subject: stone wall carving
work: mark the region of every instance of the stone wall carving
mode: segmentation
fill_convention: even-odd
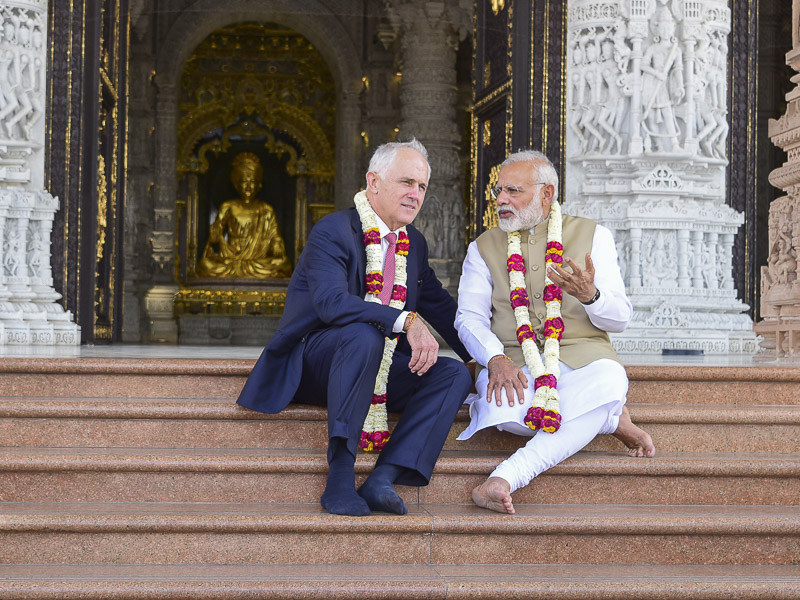
[[[44,96],[46,87],[45,24],[47,5],[46,0],[19,0],[0,6],[0,345],[75,345],[80,343],[80,328],[72,322],[72,315],[56,302],[61,296],[53,288],[50,247],[53,220],[59,201],[43,189],[44,155]]]
[[[592,218],[610,228],[615,236],[626,286],[634,306],[634,319],[626,332],[612,337],[616,349],[626,352],[659,352],[665,349],[702,350],[707,353],[754,352],[757,347],[746,305],[737,300],[732,273],[733,239],[744,217],[725,204],[726,143],[728,138],[726,73],[731,14],[725,0],[577,0],[569,4],[567,177],[565,211]]]
[[[800,267],[798,259],[800,255],[800,81],[796,74],[791,80],[798,85],[786,95],[788,105],[786,112],[779,120],[769,120],[769,134],[774,144],[786,151],[788,160],[770,174],[770,183],[787,194],[771,202],[769,213],[769,238],[770,252],[767,265],[761,267],[761,312],[763,319],[753,329],[764,338],[762,346],[776,356],[800,356]],[[793,49],[787,53],[787,62],[795,71],[800,72],[800,34],[797,29],[800,18],[800,1],[793,0]]]

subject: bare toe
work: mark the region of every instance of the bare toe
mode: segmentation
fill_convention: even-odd
[[[632,422],[627,407],[623,407],[623,411],[620,417],[619,426],[613,435],[618,439],[623,442],[628,449],[628,455],[632,457],[645,457],[652,458],[655,454],[655,447],[650,435]]]
[[[473,490],[472,495],[474,502],[479,506],[499,513],[514,514],[515,512],[510,494],[510,486],[505,480],[496,477],[492,477],[482,484]]]

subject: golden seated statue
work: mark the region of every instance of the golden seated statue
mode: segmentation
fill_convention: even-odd
[[[270,205],[256,198],[263,181],[263,169],[257,156],[251,153],[241,153],[232,162],[231,179],[241,198],[225,201],[221,206],[215,221],[210,229],[209,238],[203,256],[197,265],[196,274],[201,277],[249,278],[288,278],[291,274],[291,267],[286,254],[284,241],[279,230],[274,210]]]

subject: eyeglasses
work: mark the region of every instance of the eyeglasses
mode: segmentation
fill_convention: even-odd
[[[491,196],[495,199],[504,191],[512,198],[517,198],[520,194],[524,193],[525,189],[520,187],[511,185],[503,186],[497,185],[490,189]],[[532,185],[549,185],[545,182],[537,182]]]

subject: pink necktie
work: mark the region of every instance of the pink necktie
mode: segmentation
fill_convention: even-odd
[[[387,305],[391,299],[395,276],[395,261],[396,241],[397,237],[395,233],[388,233],[385,237],[389,244],[384,263],[383,276],[384,281],[382,290],[378,297],[383,304]]]

